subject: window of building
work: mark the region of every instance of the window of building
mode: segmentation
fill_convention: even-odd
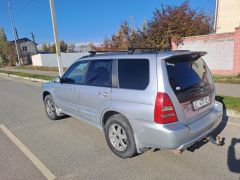
[[[23,51],[27,51],[27,46],[23,46],[22,49]]]

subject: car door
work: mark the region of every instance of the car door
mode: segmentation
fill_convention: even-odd
[[[79,93],[78,93],[82,83],[84,82],[88,66],[88,62],[86,61],[80,61],[75,63],[74,63],[63,76],[61,80],[61,84],[55,88],[54,93],[56,99],[56,103],[62,110],[71,115],[75,115],[78,116],[79,114],[78,108],[79,104],[78,105],[79,99]]]
[[[100,123],[100,118],[101,114],[103,111],[105,109],[109,106],[110,102],[111,93],[112,77],[112,60],[94,60],[90,62],[87,74],[85,80],[85,85],[82,85],[81,89],[79,92],[79,111],[82,117],[90,121],[96,125],[98,126]]]

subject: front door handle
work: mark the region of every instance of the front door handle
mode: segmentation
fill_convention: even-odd
[[[110,95],[110,93],[104,91],[100,91],[99,94],[99,96],[105,97],[109,97]]]
[[[74,88],[70,88],[70,91],[73,92],[78,92],[78,90],[77,89],[73,87]]]

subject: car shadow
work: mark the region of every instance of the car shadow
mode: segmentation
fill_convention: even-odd
[[[240,159],[236,159],[236,157],[235,148],[238,143],[240,144],[240,139],[232,138],[231,144],[230,145],[228,149],[228,153],[227,162],[229,170],[236,173],[240,173]]]
[[[62,116],[57,119],[57,121],[60,120],[62,120],[71,118],[71,116],[65,114],[65,115]]]
[[[223,114],[221,123],[219,125],[211,135],[212,135],[214,139],[217,136],[224,130],[226,126],[228,121],[228,117],[226,111],[226,107],[223,101],[224,99],[224,97],[218,96],[216,96],[216,100],[222,103],[223,105]],[[187,149],[188,151],[193,152],[198,149],[202,147],[204,145],[210,141],[206,141],[202,140],[198,142],[193,145]],[[221,145],[222,147],[225,143],[225,137],[221,137]]]

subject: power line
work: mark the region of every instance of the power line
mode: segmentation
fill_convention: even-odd
[[[17,11],[15,15],[18,15],[19,14],[25,9],[34,1],[36,0],[30,0],[18,11]]]
[[[13,12],[12,15],[13,16],[19,15],[23,10],[24,10],[34,1],[36,0],[29,0],[23,7],[14,14]],[[6,19],[2,21],[5,23],[9,21]],[[9,0],[9,1],[10,1],[11,0]]]

